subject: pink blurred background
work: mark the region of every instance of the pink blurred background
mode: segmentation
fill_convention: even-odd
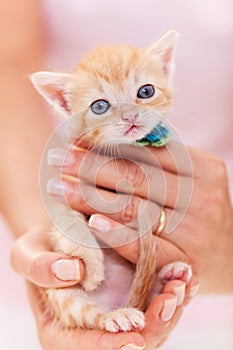
[[[124,43],[145,47],[154,41],[169,28],[176,27],[180,30],[181,35],[177,51],[177,68],[175,82],[175,96],[173,112],[168,118],[177,128],[186,143],[218,155],[226,161],[232,190],[233,186],[233,163],[232,159],[233,141],[232,133],[233,127],[233,100],[232,96],[233,86],[233,49],[232,45],[233,31],[233,2],[229,0],[173,0],[163,0],[131,1],[120,0],[113,2],[102,0],[95,1],[91,0],[80,1],[74,0],[45,0],[41,1],[47,42],[47,68],[53,70],[61,69],[69,70],[84,53],[99,44]],[[233,296],[198,296],[187,309],[180,323],[162,350],[200,349],[207,350],[232,349],[233,339]],[[0,225],[1,238],[0,253],[0,349],[11,350],[15,349],[34,350],[41,349],[37,340],[35,324],[27,300],[23,280],[12,271],[8,263],[9,252],[12,242],[11,235],[2,219]],[[222,276],[216,276],[220,284]]]

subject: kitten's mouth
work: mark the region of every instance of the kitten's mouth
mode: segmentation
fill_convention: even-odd
[[[132,125],[127,129],[129,130],[125,131],[124,135],[127,136],[132,136],[130,137],[137,135],[138,131],[141,130],[141,126],[139,125]]]
[[[136,144],[142,146],[150,145],[159,147],[164,145],[165,144],[169,141],[170,133],[169,129],[167,127],[163,126],[161,120],[151,131],[142,138],[136,140]]]

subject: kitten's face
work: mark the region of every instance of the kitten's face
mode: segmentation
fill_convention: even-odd
[[[62,113],[67,116],[71,116],[70,131],[72,137],[77,138],[82,135],[93,143],[99,144],[103,142],[131,143],[142,138],[156,126],[170,106],[171,100],[171,80],[173,73],[173,58],[177,32],[173,30],[166,34],[156,43],[145,51],[140,51],[134,48],[126,46],[99,48],[80,62],[71,74],[48,73],[44,72],[34,74],[32,80],[39,92]]]

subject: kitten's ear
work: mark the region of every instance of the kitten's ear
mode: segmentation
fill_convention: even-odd
[[[68,74],[48,72],[36,72],[30,76],[31,81],[34,86],[39,93],[45,98],[48,103],[52,105],[52,106],[66,117],[70,115],[71,110],[70,105],[71,92],[69,88],[70,83],[72,79],[72,74]]]
[[[179,32],[175,29],[172,29],[165,33],[156,43],[149,47],[146,51],[146,53],[153,57],[160,65],[163,72],[169,81],[172,79],[175,70],[174,55],[176,47],[177,40],[179,36]]]

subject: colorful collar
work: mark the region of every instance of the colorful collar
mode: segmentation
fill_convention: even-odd
[[[171,133],[167,128],[162,125],[162,122],[159,122],[146,136],[141,139],[136,141],[135,145],[140,146],[144,146],[161,147],[165,145],[169,140]]]

